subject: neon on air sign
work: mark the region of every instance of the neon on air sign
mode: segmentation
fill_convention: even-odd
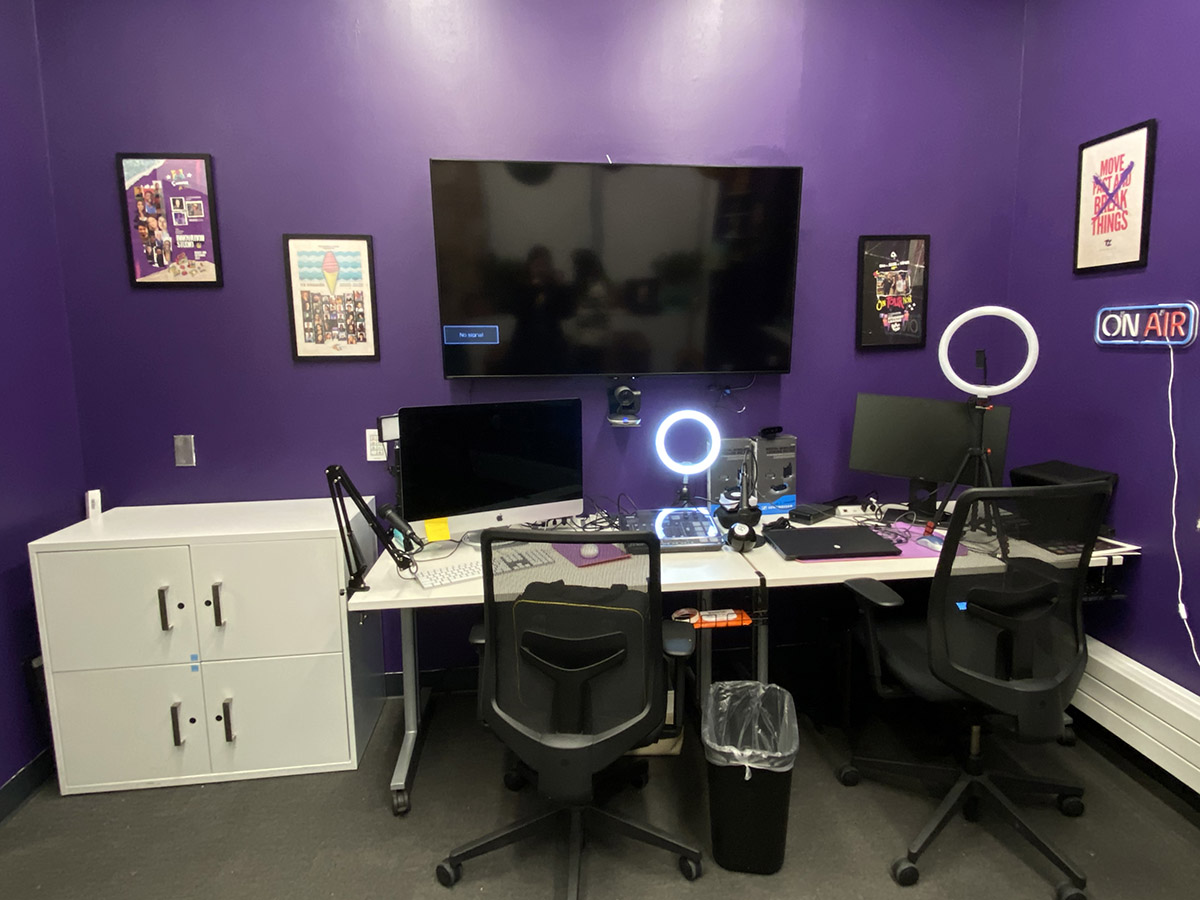
[[[1196,339],[1197,321],[1197,307],[1192,301],[1183,301],[1148,305],[1105,307],[1097,312],[1094,335],[1096,343],[1103,346],[1116,345],[1166,346],[1184,347],[1189,345]]]

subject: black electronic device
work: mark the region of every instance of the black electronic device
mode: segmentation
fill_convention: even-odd
[[[836,514],[836,508],[825,504],[807,503],[798,505],[787,513],[789,520],[804,525],[811,525],[832,517]]]
[[[410,522],[448,518],[447,529],[452,536],[500,524],[512,524],[581,514],[583,506],[581,402],[577,399],[563,399],[400,408],[398,414],[397,472],[398,476],[397,504],[402,518]]]
[[[615,375],[698,373],[783,373],[790,372],[802,170],[798,167],[640,165],[431,159],[431,197],[444,375],[448,377],[604,374]]]
[[[978,416],[984,415],[974,401],[949,401],[926,398],[860,393],[857,398],[848,467],[855,470],[909,479],[909,507],[922,518],[932,518],[936,513],[938,485],[979,485],[988,485],[987,476],[968,456],[977,440]],[[987,407],[983,422],[983,451],[992,485],[1002,484],[1011,408],[995,405]]]
[[[724,541],[712,517],[705,509],[690,507],[669,508],[640,510],[635,513],[621,516],[620,526],[623,531],[652,532],[658,537],[662,552],[685,551],[699,551],[719,549]]]
[[[902,551],[892,541],[863,526],[853,525],[815,528],[774,530],[767,533],[767,540],[785,560],[811,560],[890,556],[899,555]]]
[[[742,522],[737,522],[730,527],[727,536],[726,541],[733,550],[739,553],[745,553],[755,548],[758,535],[752,526]]]
[[[614,379],[608,389],[608,422],[614,426],[629,427],[639,426],[642,420],[640,415],[641,401],[641,391],[633,387],[628,380],[620,380]]]
[[[1117,473],[1093,469],[1058,460],[1050,460],[1042,463],[1013,468],[1010,472],[1010,482],[1013,487],[1071,484],[1098,481],[1109,484],[1113,497],[1119,480]],[[1115,532],[1111,525],[1103,523],[1100,530],[1101,535],[1112,536]]]

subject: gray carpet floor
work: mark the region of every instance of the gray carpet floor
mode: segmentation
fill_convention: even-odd
[[[392,816],[388,786],[399,740],[402,700],[389,701],[358,771],[66,798],[49,782],[0,825],[0,899],[83,898],[90,900],[179,900],[225,898],[550,898],[565,889],[566,852],[560,835],[549,835],[466,863],[462,880],[450,891],[435,882],[434,867],[451,848],[538,808],[533,792],[510,793],[502,785],[502,747],[475,722],[473,695],[445,695],[437,698],[408,816]],[[705,848],[704,876],[690,884],[679,875],[673,856],[622,838],[593,838],[583,854],[583,895],[589,898],[775,898],[932,900],[1050,898],[1061,879],[1017,834],[986,811],[978,823],[954,820],[921,860],[921,881],[910,889],[895,886],[887,870],[938,803],[933,793],[866,781],[854,788],[842,787],[831,774],[840,754],[837,731],[817,735],[803,722],[800,752],[793,772],[785,863],[778,875],[764,876],[724,871],[711,860],[705,762],[693,729],[680,756],[652,758],[650,786],[617,795],[610,808],[680,835]],[[1081,865],[1089,875],[1088,895],[1095,900],[1170,900],[1200,896],[1200,813],[1132,768],[1103,742],[1082,740],[1074,747],[1019,747],[1023,766],[1066,776],[1086,786],[1087,813],[1079,819],[1064,818],[1052,805],[1029,808],[1029,821]]]

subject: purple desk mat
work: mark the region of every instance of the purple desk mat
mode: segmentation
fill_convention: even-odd
[[[600,543],[596,545],[599,551],[597,557],[585,558],[579,553],[584,544],[562,543],[555,543],[550,545],[561,555],[577,567],[584,567],[620,559],[628,558],[630,554],[624,551],[619,545]]]

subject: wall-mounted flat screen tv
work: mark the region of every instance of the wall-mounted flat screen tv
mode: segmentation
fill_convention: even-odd
[[[802,169],[798,167],[721,167],[453,160],[431,160],[431,187],[443,363],[445,377],[612,374],[783,373],[790,372]]]

